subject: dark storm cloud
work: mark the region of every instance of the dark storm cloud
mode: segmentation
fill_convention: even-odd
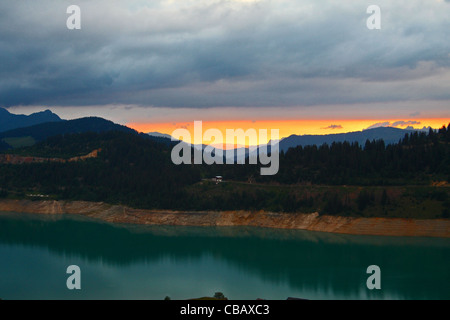
[[[73,3],[65,1],[1,1],[0,9],[0,106],[44,104],[51,105],[73,105],[134,104],[146,106],[191,107],[236,106],[282,106],[359,103],[432,99],[450,100],[448,85],[450,79],[449,42],[444,40],[450,27],[448,3],[415,0],[379,1],[382,12],[382,29],[374,31],[366,28],[366,9],[370,2],[302,1],[180,1],[77,1],[82,11],[82,30],[70,31],[66,28],[66,8]]]

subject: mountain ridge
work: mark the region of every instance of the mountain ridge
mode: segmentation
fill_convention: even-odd
[[[58,115],[54,113],[47,109],[43,111],[37,112],[29,115],[17,114],[10,113],[7,109],[0,107],[0,132],[3,132],[19,128],[22,128],[49,122],[58,122],[63,121]]]
[[[364,144],[368,139],[369,141],[376,140],[383,140],[386,145],[396,143],[406,135],[412,133],[418,130],[411,130],[389,127],[377,127],[379,128],[366,129],[366,130],[343,133],[322,135],[292,135],[281,140],[279,144],[280,151],[285,151],[292,147],[312,145],[320,146],[325,143],[330,144],[334,142],[342,142],[346,141],[350,143],[358,142],[360,144]]]

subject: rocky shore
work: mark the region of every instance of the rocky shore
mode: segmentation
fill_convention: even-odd
[[[362,235],[405,236],[438,237],[450,238],[450,219],[434,219],[430,220],[393,218],[368,218],[329,216],[316,213],[305,214],[299,213],[277,213],[260,211],[256,212],[244,211],[217,211],[191,212],[160,210],[149,210],[135,209],[124,206],[107,204],[98,202],[41,200],[42,201],[1,199],[0,204],[0,211],[9,212],[20,212],[34,214],[69,214],[85,216],[113,223],[156,225],[205,226],[249,226],[286,229],[296,229],[325,232]]]

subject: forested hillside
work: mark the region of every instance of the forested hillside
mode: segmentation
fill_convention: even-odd
[[[383,141],[367,141],[364,146],[345,142],[319,146],[296,147],[280,154],[280,172],[273,176],[259,176],[259,165],[174,165],[171,160],[171,144],[165,139],[156,139],[134,132],[113,131],[98,133],[93,132],[53,136],[33,146],[12,150],[17,154],[30,156],[68,158],[85,155],[97,149],[102,149],[96,158],[66,163],[56,163],[0,164],[0,197],[19,198],[32,198],[36,196],[54,199],[99,201],[141,208],[154,208],[188,210],[261,210],[292,212],[315,212],[346,215],[420,217],[431,218],[449,216],[450,145],[450,129],[445,127],[436,132],[408,134],[397,144],[386,146]],[[225,181],[217,185],[210,179],[217,175],[222,175]]]
[[[427,133],[423,132],[415,132],[407,135],[396,144],[386,145],[383,140],[367,140],[363,146],[357,143],[339,142],[317,146],[299,146],[280,153],[280,168],[278,174],[271,176],[261,176],[257,167],[253,165],[233,166],[221,166],[215,165],[205,169],[211,174],[220,173],[227,178],[243,181],[251,180],[256,182],[290,184],[320,184],[343,185],[389,185],[428,184],[433,180],[443,180],[450,181],[450,127],[444,127],[435,132],[431,130]]]
[[[37,193],[54,196],[58,198],[97,201],[104,201],[114,203],[125,203],[129,205],[143,207],[163,207],[170,204],[172,196],[181,190],[186,185],[200,180],[199,170],[190,167],[173,165],[170,158],[170,150],[168,146],[133,133],[116,132],[74,134],[54,137],[32,147],[18,150],[19,153],[47,157],[69,157],[88,153],[95,149],[102,149],[98,158],[72,163],[37,163],[17,165],[4,164],[0,166],[0,185],[4,193],[17,194]]]

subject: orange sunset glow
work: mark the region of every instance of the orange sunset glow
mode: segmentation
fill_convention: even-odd
[[[225,138],[226,129],[241,129],[245,130],[253,128],[257,130],[264,129],[268,129],[268,137],[267,141],[259,141],[259,143],[267,143],[270,138],[270,129],[279,129],[279,138],[281,139],[294,134],[301,135],[319,135],[360,131],[368,128],[376,124],[384,124],[389,122],[390,126],[405,129],[408,125],[417,129],[425,127],[439,128],[450,123],[450,118],[426,118],[424,119],[403,120],[399,119],[379,119],[323,120],[324,119],[317,120],[313,119],[307,120],[270,120],[244,121],[240,120],[234,121],[203,121],[202,126],[203,132],[211,128],[219,129]],[[193,143],[194,135],[193,126],[194,122],[181,122],[177,123],[128,123],[127,126],[141,132],[157,132],[171,135],[174,130],[178,128],[185,128],[190,132],[192,141],[185,141]],[[394,124],[401,121],[406,122],[410,121],[411,124]],[[233,143],[230,140],[226,143]],[[203,141],[205,144],[209,141]]]

